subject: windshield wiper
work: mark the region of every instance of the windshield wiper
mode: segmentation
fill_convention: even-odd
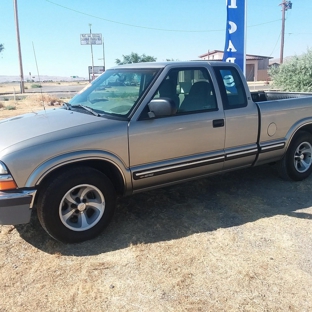
[[[63,102],[63,108],[64,106],[66,110],[71,110],[71,104],[67,103],[68,102]]]
[[[70,107],[73,108],[77,107],[82,108],[94,115],[98,117],[99,117],[103,116],[99,113],[98,113],[91,108],[87,106],[79,104],[78,105],[74,105]]]

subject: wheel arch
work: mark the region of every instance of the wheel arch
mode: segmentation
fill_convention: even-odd
[[[131,177],[130,171],[118,159],[118,162],[106,157],[98,155],[88,156],[81,155],[77,157],[70,157],[70,155],[66,155],[66,157],[59,157],[47,161],[35,169],[27,180],[26,187],[31,187],[36,186],[39,192],[46,182],[66,169],[77,167],[88,167],[96,169],[106,175],[111,181],[115,188],[118,195],[124,195],[130,192],[132,188]]]
[[[285,148],[285,152],[287,151],[294,137],[301,131],[305,131],[311,134],[312,136],[312,122],[311,118],[307,118],[303,120],[301,120],[299,121],[292,126],[286,135],[287,141]]]

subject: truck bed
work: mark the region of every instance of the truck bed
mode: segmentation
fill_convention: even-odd
[[[312,96],[312,93],[304,92],[291,92],[271,91],[253,91],[252,93],[251,91],[252,100],[255,102],[260,102],[278,100],[294,98],[298,98]]]

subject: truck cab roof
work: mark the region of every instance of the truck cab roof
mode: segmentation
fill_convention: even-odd
[[[129,68],[138,68],[142,69],[147,68],[165,68],[165,67],[174,65],[174,67],[189,67],[193,66],[196,67],[203,66],[205,63],[210,65],[211,66],[219,66],[226,65],[228,66],[230,64],[235,66],[236,65],[232,63],[228,63],[220,61],[195,60],[190,60],[192,61],[178,61],[158,62],[146,62],[118,65],[109,69],[124,68],[124,69]]]

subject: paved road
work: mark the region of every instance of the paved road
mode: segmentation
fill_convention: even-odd
[[[84,86],[85,85],[78,85],[64,86],[60,85],[52,86],[44,86],[43,84],[42,88],[38,88],[26,89],[27,93],[36,93],[40,92],[45,93],[60,93],[64,92],[69,93],[75,93],[81,90]]]
[[[58,98],[63,99],[68,99],[73,97],[77,92],[41,92],[44,93],[48,93]],[[14,95],[10,94],[11,95],[0,95],[0,101],[4,101],[8,99],[10,100],[14,99]],[[17,99],[22,99],[32,94],[33,92],[32,93],[18,94],[16,96]],[[40,93],[39,91],[38,93]]]
[[[80,85],[64,86],[60,85],[52,86],[44,86],[44,84],[42,88],[35,88],[24,90],[27,92],[23,94],[16,94],[15,96],[20,99],[25,97],[31,94],[38,93],[48,93],[55,96],[55,97],[63,99],[66,98],[71,98],[79,91],[84,87],[84,85]],[[4,101],[6,99],[14,99],[14,95],[12,94],[4,94],[6,95],[1,94],[0,96],[0,100]]]
[[[25,97],[31,94],[38,93],[48,93],[55,96],[55,97],[62,98],[71,98],[79,91],[86,86],[84,85],[86,84],[68,85],[48,85],[42,84],[42,88],[32,88],[26,89],[24,94],[17,93],[15,96],[20,99]],[[6,99],[14,99],[14,94],[10,93],[12,94],[0,94],[0,100],[4,101]],[[16,83],[16,87],[15,90],[19,90],[19,83]]]

